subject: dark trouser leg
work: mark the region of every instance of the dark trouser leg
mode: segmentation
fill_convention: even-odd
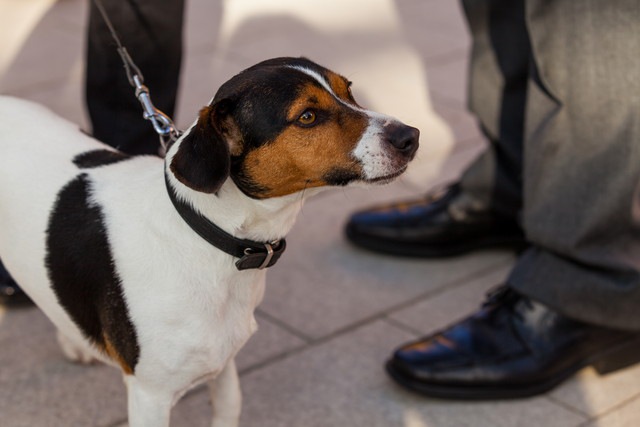
[[[134,154],[157,154],[159,146],[157,135],[148,121],[142,119],[142,110],[129,83],[121,61],[107,27],[94,4],[90,2],[87,54],[86,85],[86,101],[93,128],[93,135],[98,139],[127,153]],[[160,2],[151,0],[129,0],[117,2],[106,0],[104,5],[123,44],[144,75],[145,85],[150,89],[155,106],[170,116],[174,114],[182,51],[182,29],[184,0],[169,0]]]
[[[530,83],[526,115],[523,223],[528,239],[536,245],[519,260],[509,280],[514,288],[570,317],[612,327],[640,329],[640,111],[640,55],[640,4],[635,0],[588,1],[558,0],[532,0],[527,3],[527,21],[533,48],[536,70]]]
[[[463,175],[461,183],[463,197],[456,203],[471,204],[479,210],[491,209],[497,213],[515,219],[519,215],[522,204],[522,162],[524,118],[530,58],[530,45],[525,24],[524,5],[522,1],[504,0],[476,1],[465,0],[463,4],[473,39],[469,85],[469,108],[476,115],[491,144],[488,150],[475,161]]]

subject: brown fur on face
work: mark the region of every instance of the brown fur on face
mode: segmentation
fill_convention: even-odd
[[[351,154],[368,125],[368,119],[365,115],[342,104],[324,89],[314,84],[307,84],[299,91],[299,95],[291,104],[286,115],[290,125],[272,141],[257,148],[246,154],[243,167],[244,177],[263,189],[257,197],[262,198],[283,196],[310,188],[328,185],[328,179],[336,174],[357,175],[362,174],[361,167]],[[315,124],[309,127],[297,125],[297,118],[308,109],[315,111],[317,116]],[[341,80],[333,83],[340,86],[344,96],[348,95],[348,87],[344,79],[336,75]]]
[[[326,73],[329,84],[336,95],[343,100],[347,102],[352,104],[357,105],[352,95],[350,87],[350,82],[343,77],[330,71]]]

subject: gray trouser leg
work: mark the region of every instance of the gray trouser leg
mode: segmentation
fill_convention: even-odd
[[[474,40],[471,72],[470,105],[493,144],[465,173],[462,183],[467,196],[505,214],[518,207],[518,171],[522,171],[522,223],[528,238],[535,245],[520,258],[508,281],[515,289],[571,317],[601,325],[640,330],[640,3],[635,0],[526,0],[464,0]],[[522,88],[523,70],[526,87]]]
[[[535,64],[529,86],[526,110],[523,224],[529,239],[536,245],[519,260],[508,281],[513,287],[569,316],[598,324],[629,329],[640,329],[640,221],[639,210],[640,160],[640,3],[636,0],[536,0],[527,2],[526,13]]]

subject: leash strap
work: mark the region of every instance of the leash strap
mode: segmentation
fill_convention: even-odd
[[[273,242],[263,243],[237,238],[224,231],[202,215],[194,210],[191,206],[178,198],[174,189],[170,183],[167,175],[165,172],[165,182],[169,196],[176,210],[191,229],[212,245],[232,256],[239,258],[235,264],[238,270],[253,269],[262,269],[273,266],[284,252],[286,248],[286,243],[284,239]]]
[[[135,88],[135,95],[143,108],[143,119],[151,121],[155,131],[159,135],[160,143],[166,153],[167,145],[178,139],[182,132],[177,129],[170,117],[155,107],[151,100],[149,88],[144,85],[144,77],[121,42],[113,25],[106,12],[101,0],[93,0],[108,28],[117,46],[118,53],[123,63],[130,85]]]

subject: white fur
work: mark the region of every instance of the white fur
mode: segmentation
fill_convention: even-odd
[[[78,327],[59,304],[51,286],[44,262],[46,254],[46,232],[50,214],[60,190],[80,173],[86,173],[91,183],[92,203],[101,206],[116,271],[120,279],[131,319],[136,331],[140,352],[134,375],[124,376],[128,391],[129,421],[131,427],[168,427],[170,408],[190,387],[205,381],[210,385],[215,414],[213,427],[237,427],[241,401],[234,356],[256,330],[254,310],[264,296],[265,270],[237,270],[232,257],[213,247],[193,232],[174,209],[165,189],[163,160],[150,156],[141,156],[104,167],[79,170],[71,160],[79,154],[92,150],[110,148],[81,133],[76,126],[58,117],[43,107],[10,97],[0,97],[0,256],[11,274],[60,331],[60,342],[64,351],[71,359],[84,362],[97,359],[110,364],[115,364],[86,340]],[[284,237],[291,228],[302,203],[300,194],[262,200],[247,198],[229,178],[215,196],[193,191],[180,183],[168,173],[178,195],[230,234],[259,241],[269,241]],[[367,177],[382,176],[390,172],[384,162],[373,162],[382,152],[379,129],[388,118],[370,113],[371,123],[354,154],[363,161]],[[168,150],[166,164],[170,163],[180,144],[180,139]]]

